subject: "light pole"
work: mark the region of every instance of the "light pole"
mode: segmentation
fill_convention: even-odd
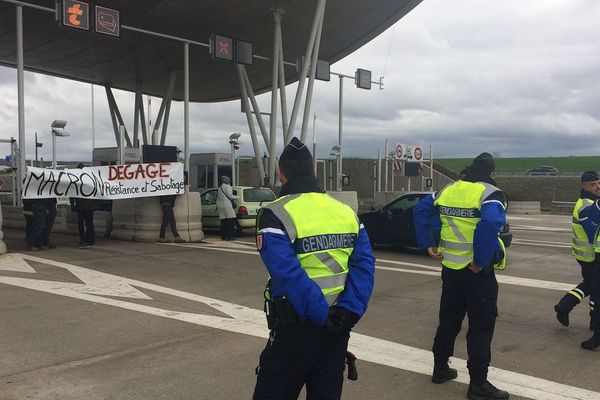
[[[334,178],[333,173],[333,158],[331,157],[337,157],[337,153],[336,153],[332,151],[332,152],[329,153],[330,158],[329,159],[329,190],[332,191],[334,190],[334,186],[333,181]]]
[[[68,121],[60,120],[55,120],[51,125],[52,131],[51,129],[52,141],[52,168],[56,170],[56,136],[66,137],[71,135],[63,130],[66,125]]]
[[[229,141],[231,148],[231,168],[232,186],[233,186],[237,185],[238,181],[237,183],[238,178],[235,173],[235,150],[239,149],[239,138],[241,134],[237,132],[233,133],[229,136]]]
[[[37,130],[35,133],[35,166],[38,167],[40,166],[38,160],[38,148],[41,148],[43,145],[43,143],[38,142],[37,134]]]
[[[336,158],[336,186],[335,190],[337,191],[341,191],[342,190],[341,163],[341,149],[342,149],[340,145],[334,145],[331,149],[330,156],[335,156]]]

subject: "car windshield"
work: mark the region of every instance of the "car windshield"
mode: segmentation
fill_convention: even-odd
[[[399,214],[403,213],[407,211],[417,203],[419,202],[424,195],[410,195],[412,196],[407,196],[400,199],[395,202],[387,207],[387,211],[392,214]]]
[[[254,188],[250,189],[244,189],[243,194],[243,202],[257,202],[274,201],[276,198],[273,192],[268,188]]]

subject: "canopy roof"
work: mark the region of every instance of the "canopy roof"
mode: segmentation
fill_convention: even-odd
[[[123,29],[118,39],[61,27],[52,13],[24,6],[24,63],[27,70],[101,85],[108,84],[115,88],[134,91],[136,81],[140,82],[143,93],[162,97],[168,88],[170,71],[177,71],[174,99],[183,100],[183,42]],[[285,60],[293,62],[305,52],[315,10],[318,0],[146,0],[142,1],[122,0],[103,0],[101,5],[121,10],[121,24],[208,44],[210,33],[217,33],[254,43],[255,54],[271,58],[273,51],[273,9],[283,9],[282,24],[283,48]],[[326,7],[319,58],[334,63],[376,37],[418,5],[423,0],[329,0]],[[206,47],[190,45],[190,101],[209,102],[239,98],[240,92],[236,64],[212,60]],[[0,0],[0,64],[16,67],[16,18],[15,5]],[[254,59],[254,64],[246,69],[256,92],[267,90],[271,83],[272,62]],[[32,4],[53,8],[55,0],[24,0]],[[288,83],[297,80],[295,67],[286,66],[286,79]]]

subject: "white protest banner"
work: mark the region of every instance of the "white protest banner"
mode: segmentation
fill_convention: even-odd
[[[102,199],[119,199],[179,194],[184,192],[183,163],[149,163],[142,164],[116,165],[59,170],[29,167],[28,166],[23,186],[22,198],[27,199],[58,197],[68,197]]]

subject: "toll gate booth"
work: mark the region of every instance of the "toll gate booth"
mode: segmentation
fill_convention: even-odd
[[[220,186],[220,177],[224,175],[231,177],[231,155],[226,153],[197,153],[190,155],[190,176],[189,182],[191,191],[202,191],[206,189]]]
[[[92,157],[93,165],[100,166],[110,165],[114,165],[118,164],[119,156],[119,147],[107,147],[105,148],[97,148],[93,149]],[[139,148],[131,147],[126,147],[124,150],[124,164],[135,164],[141,162],[141,156]]]

